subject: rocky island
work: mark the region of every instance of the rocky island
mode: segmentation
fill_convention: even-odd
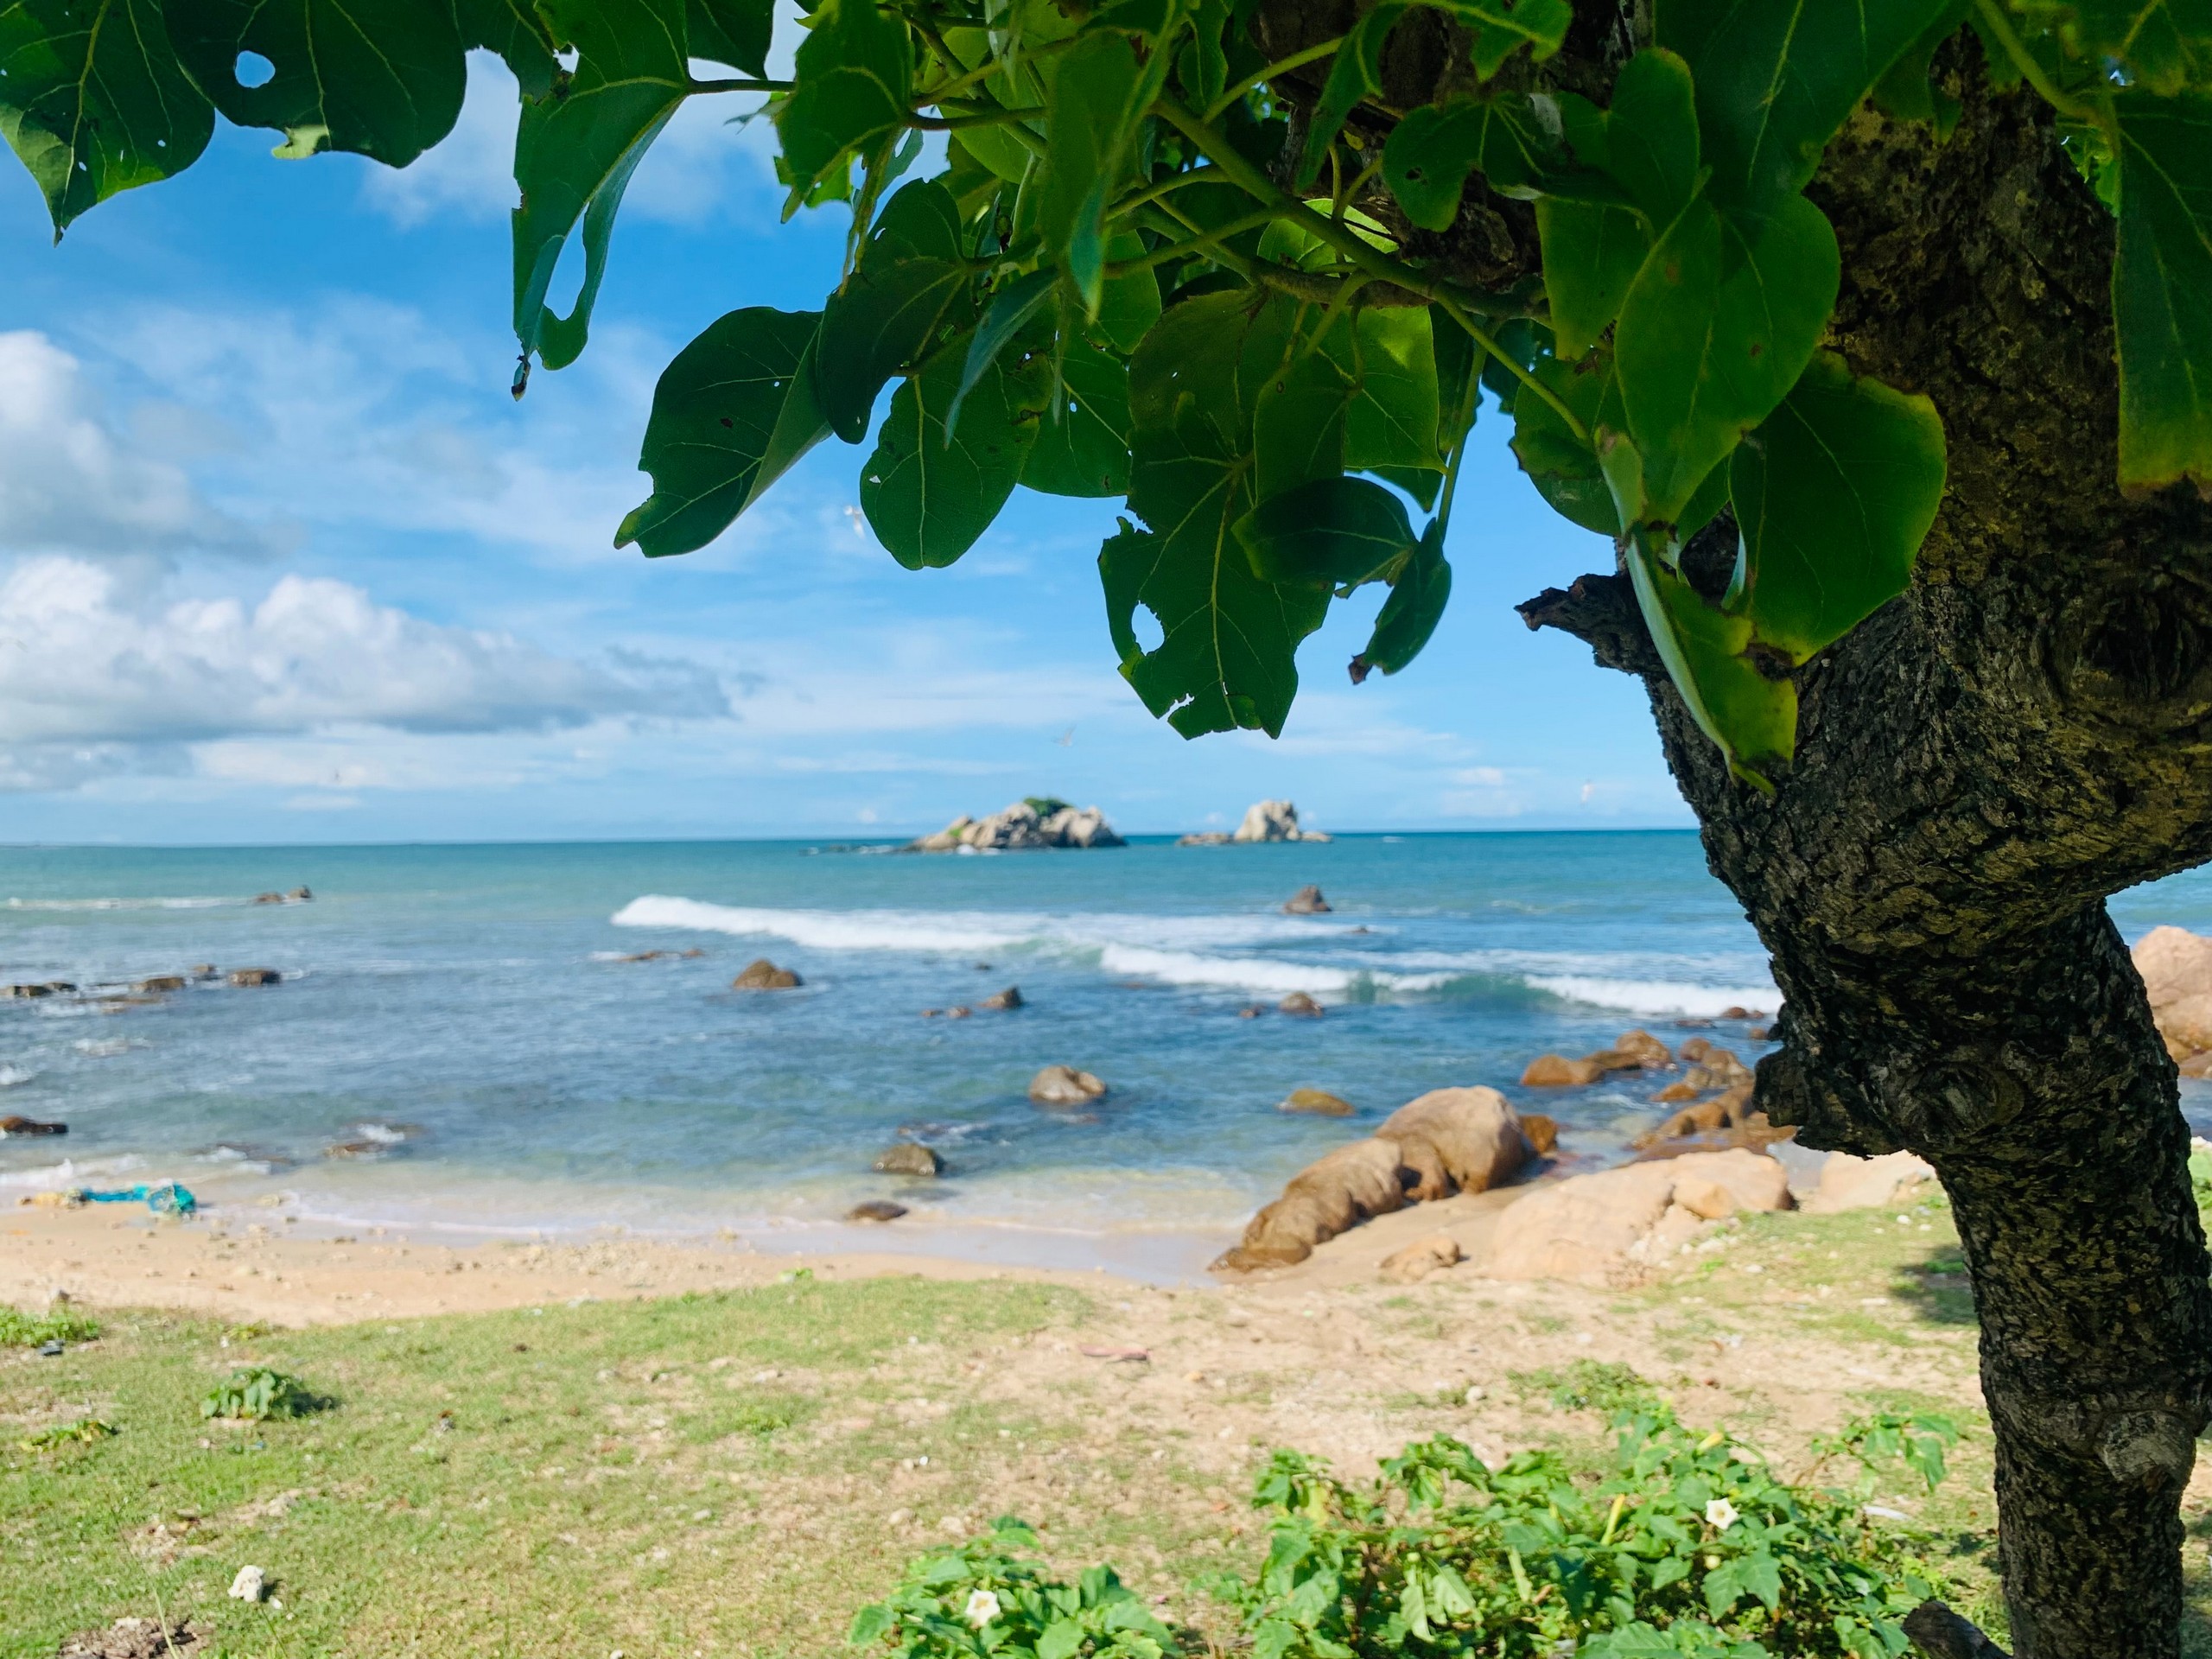
[[[1187,834],[1179,838],[1178,846],[1213,846],[1281,842],[1327,842],[1332,838],[1326,834],[1300,828],[1296,804],[1287,800],[1259,801],[1248,808],[1236,832],[1209,831]]]
[[[1052,797],[1030,797],[981,819],[963,816],[940,830],[908,842],[907,852],[938,852],[1118,848],[1125,844],[1096,806],[1077,808]]]

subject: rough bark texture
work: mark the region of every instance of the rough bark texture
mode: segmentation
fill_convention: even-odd
[[[1807,1144],[1872,1154],[1909,1146],[1935,1164],[1954,1202],[1982,1324],[1983,1382],[1996,1432],[2003,1573],[2021,1659],[2176,1654],[2181,1603],[2179,1499],[2212,1399],[2212,1305],[2172,1068],[2103,899],[2120,889],[2212,857],[2212,511],[2190,490],[2127,500],[2116,489],[2117,383],[2108,315],[2113,225],[2069,162],[2032,93],[1992,90],[1970,35],[1938,57],[1966,111],[1951,139],[1863,111],[1832,145],[1810,194],[1838,228],[1844,287],[1828,341],[1856,370],[1933,398],[1948,431],[1949,488],[1910,591],[1801,671],[1798,756],[1772,797],[1736,783],[1666,678],[1624,579],[1594,574],[1522,607],[1530,626],[1561,627],[1647,683],[1671,768],[1700,821],[1710,867],[1735,892],[1774,957],[1783,1048],[1760,1066],[1760,1102]],[[1462,223],[1434,245],[1461,279],[1501,292],[1516,275],[1513,207],[1472,187]],[[1644,36],[1640,8],[1580,5],[1576,35],[1544,76],[1587,90]],[[1271,52],[1325,37],[1345,16],[1267,6],[1258,25]],[[1448,86],[1456,73],[1448,44],[1393,44],[1385,73]]]

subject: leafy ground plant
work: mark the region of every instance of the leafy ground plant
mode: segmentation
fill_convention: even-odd
[[[98,1323],[86,1315],[61,1308],[42,1314],[33,1314],[0,1305],[0,1347],[37,1347],[52,1341],[75,1343],[94,1340],[100,1333]]]
[[[238,1370],[210,1390],[201,1403],[201,1416],[211,1419],[253,1421],[302,1416],[324,1408],[329,1403],[316,1395],[296,1376],[264,1366]]]

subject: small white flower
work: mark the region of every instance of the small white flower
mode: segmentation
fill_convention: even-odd
[[[1001,1605],[994,1592],[985,1589],[978,1589],[971,1592],[965,1606],[963,1617],[971,1626],[980,1629],[999,1616],[1001,1611]]]
[[[1738,1513],[1731,1502],[1723,1497],[1711,1500],[1705,1508],[1704,1514],[1707,1522],[1724,1533],[1738,1519]]]

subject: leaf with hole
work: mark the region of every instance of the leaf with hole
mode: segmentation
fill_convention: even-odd
[[[879,538],[901,565],[912,569],[949,566],[967,551],[994,520],[1019,481],[1043,411],[1049,362],[1014,351],[997,355],[972,385],[961,385],[968,354],[963,341],[955,340],[899,386],[861,477],[860,505]],[[949,431],[946,416],[957,392],[963,397],[958,425]]]
[[[2158,487],[2185,478],[2212,484],[2212,99],[2189,96],[2164,99],[2126,95],[2114,99],[2120,137],[2120,208],[2113,289],[2120,385],[2119,454],[2120,484],[2133,489]]]
[[[649,557],[685,553],[709,544],[830,429],[816,399],[811,358],[821,315],[753,308],[726,314],[683,349],[661,374],[639,463],[653,479],[653,494],[625,518],[616,536],[617,547],[637,543]]]
[[[214,111],[175,59],[156,0],[15,0],[0,7],[0,130],[41,190],[57,236],[88,208],[124,190],[172,176],[197,160],[212,135]]]
[[[1726,608],[1751,620],[1758,639],[1800,664],[1907,588],[1915,558],[1934,518],[1944,485],[1945,455],[1942,425],[1931,402],[1850,374],[1840,357],[1818,354],[1781,406],[1737,448],[1731,463],[1731,493],[1745,548]]]
[[[454,10],[463,48],[489,49],[499,56],[517,79],[521,94],[526,98],[542,98],[551,90],[558,73],[557,45],[531,0],[454,0]]]
[[[381,0],[373,8],[346,4],[341,0],[166,0],[162,9],[177,57],[193,80],[225,117],[237,124],[275,129],[287,135],[276,155],[296,159],[329,149],[360,154],[402,168],[446,136],[458,118],[466,86],[465,60],[451,0]],[[241,59],[257,56],[272,67],[265,80],[249,87],[240,78]]]
[[[1562,163],[1558,146],[1535,115],[1525,93],[1503,93],[1494,98],[1416,107],[1395,126],[1383,149],[1382,177],[1413,224],[1433,231],[1447,230],[1457,216],[1466,179],[1478,171],[1491,190],[1508,196],[1534,194],[1542,177]]]

